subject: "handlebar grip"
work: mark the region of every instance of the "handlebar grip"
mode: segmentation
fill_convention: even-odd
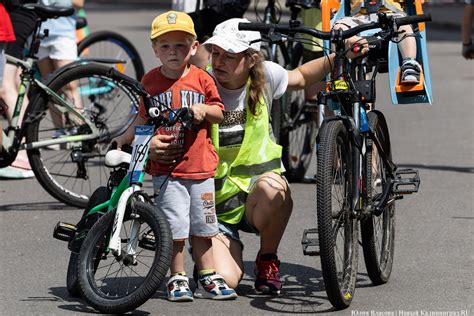
[[[143,97],[146,98],[148,95],[147,91],[146,91],[141,83],[135,79],[124,74],[112,67],[111,67],[107,73],[107,75],[119,81],[134,90],[134,92]]]
[[[264,32],[268,31],[272,29],[277,29],[279,25],[277,24],[256,23],[241,22],[238,25],[238,29],[244,31],[253,31]]]
[[[395,23],[399,26],[403,25],[412,24],[423,22],[427,22],[432,21],[432,19],[431,14],[420,14],[422,15],[406,16],[408,17],[399,18],[395,19]]]

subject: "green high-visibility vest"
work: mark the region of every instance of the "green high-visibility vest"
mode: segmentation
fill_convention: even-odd
[[[218,138],[219,140],[218,124],[212,125],[212,137],[214,145],[219,155],[219,162],[215,177],[215,187],[216,191],[215,195],[216,211],[218,219],[230,224],[236,224],[240,222],[245,210],[245,203],[246,197],[250,190],[252,177],[271,171],[281,174],[282,170],[281,160],[282,148],[274,142],[270,136],[269,127],[268,109],[264,98],[261,97],[256,107],[256,115],[253,115],[248,106],[248,97],[247,97],[246,106],[246,123],[244,131],[244,137],[241,145],[235,145],[220,148]],[[248,96],[248,84],[247,86],[247,96]]]

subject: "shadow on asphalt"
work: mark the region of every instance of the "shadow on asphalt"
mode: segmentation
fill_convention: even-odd
[[[407,168],[411,168],[424,169],[430,170],[447,171],[451,172],[470,173],[474,173],[474,167],[459,167],[453,166],[435,165],[415,164],[400,164],[399,167]]]
[[[77,210],[77,208],[71,207],[59,202],[37,202],[33,203],[24,203],[0,205],[0,211],[40,211],[47,210],[45,211],[58,210]]]
[[[87,305],[87,304],[82,298],[78,298],[70,297],[67,291],[66,287],[55,287],[50,289],[50,293],[55,296],[57,301],[60,301],[66,304],[58,305],[58,308],[65,310],[70,311],[81,313],[94,314],[102,314],[91,307]],[[148,315],[151,313],[147,312],[138,310],[134,310],[132,315]],[[125,315],[131,315],[133,312],[124,314]]]
[[[254,261],[244,261],[245,271],[253,275],[245,274],[243,279],[237,290],[240,297],[244,297],[250,300],[250,305],[261,312],[272,312],[290,314],[305,314],[326,313],[336,310],[333,308],[326,308],[330,305],[327,298],[322,277],[321,271],[311,267],[289,263],[281,263],[281,270],[286,272],[281,276],[284,286],[280,295],[262,295],[255,292],[253,284],[255,279],[252,272],[254,265]],[[52,296],[48,297],[28,297],[23,301],[44,301],[44,300],[61,302],[58,308],[70,311],[82,313],[98,313],[90,307],[87,304],[82,298],[76,298],[70,297],[65,287],[54,287],[49,289]],[[159,299],[156,303],[163,304],[176,304],[166,301],[166,288],[164,283],[151,299]],[[367,275],[359,273],[357,280],[357,288],[362,288],[371,287],[372,285]],[[150,315],[146,311],[134,310],[132,315]],[[194,290],[195,284],[193,279],[190,279],[190,285]],[[199,292],[203,289],[196,291],[195,297],[199,297]],[[196,298],[195,302],[199,302],[200,298]]]

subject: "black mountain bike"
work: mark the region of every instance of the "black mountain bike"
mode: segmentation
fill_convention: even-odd
[[[387,282],[391,273],[394,256],[395,216],[395,201],[418,191],[420,181],[417,169],[399,169],[393,161],[388,127],[382,112],[375,110],[367,111],[375,108],[375,76],[387,63],[387,51],[388,43],[399,34],[397,26],[432,20],[428,14],[395,19],[379,12],[377,22],[359,26],[346,31],[323,32],[310,28],[292,25],[272,25],[243,23],[239,25],[240,29],[262,31],[276,38],[285,34],[305,33],[318,38],[330,40],[335,46],[335,60],[333,64],[329,92],[320,93],[318,100],[320,113],[324,113],[324,109],[330,102],[339,107],[340,114],[324,120],[319,131],[317,178],[317,218],[318,228],[304,231],[302,243],[304,254],[311,255],[320,255],[322,272],[328,298],[335,308],[342,309],[349,306],[354,295],[358,263],[358,233],[360,221],[364,258],[369,277],[375,285]],[[378,28],[382,29],[368,39],[370,51],[368,55],[351,61],[347,59],[344,40],[364,31]],[[371,79],[367,79],[367,73],[373,70]],[[357,45],[348,49],[361,49]],[[313,249],[319,246],[319,251]]]
[[[271,115],[272,127],[276,140],[283,147],[282,158],[286,171],[285,176],[291,181],[302,181],[309,166],[314,148],[318,125],[315,107],[305,103],[303,90],[286,92],[280,99],[273,102]],[[284,38],[278,36],[270,37],[261,46],[266,59],[277,63],[290,70],[295,68],[300,64],[303,50],[302,42],[294,41],[291,36]],[[264,12],[263,20],[257,13],[257,1],[255,5],[256,19],[268,25],[279,23],[281,19],[282,9],[278,1],[274,0],[268,0]],[[289,25],[299,25],[298,16],[301,10],[319,6],[320,1],[304,0],[287,0],[285,4],[291,12]]]

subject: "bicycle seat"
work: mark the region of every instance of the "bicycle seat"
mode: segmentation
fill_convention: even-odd
[[[128,153],[120,150],[112,150],[108,151],[105,157],[105,163],[104,161],[105,166],[110,168],[121,167],[128,167],[129,164],[131,160],[131,154]]]
[[[23,5],[22,8],[33,11],[36,13],[41,20],[54,19],[61,17],[70,16],[74,14],[74,8],[72,7],[60,7],[46,6],[38,4],[29,3]]]

